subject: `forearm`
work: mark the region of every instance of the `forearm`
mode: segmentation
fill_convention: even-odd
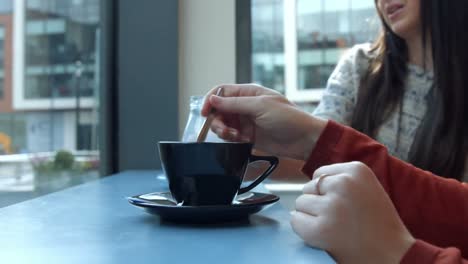
[[[318,140],[303,170],[306,174],[310,175],[320,166],[336,163],[351,161],[361,161],[371,168],[389,195],[398,211],[401,218],[414,237],[424,240],[442,247],[457,246],[466,258],[468,254],[468,229],[466,225],[468,221],[468,185],[451,180],[438,177],[390,156],[385,147],[366,136],[351,129],[340,125],[334,122],[329,122],[322,135]]]

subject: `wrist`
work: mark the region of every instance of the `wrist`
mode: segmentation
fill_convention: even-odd
[[[302,124],[301,128],[303,131],[303,136],[301,136],[296,144],[295,158],[295,159],[300,160],[307,161],[312,152],[315,147],[317,142],[325,129],[327,125],[328,121],[323,119],[318,118],[306,113],[302,113],[304,114],[300,119],[298,123]]]
[[[398,256],[397,260],[399,264],[406,254],[414,244],[415,242],[416,244],[416,239],[409,234],[409,232],[406,232],[406,233],[403,237],[400,244],[398,246],[397,244],[396,255]]]
[[[389,263],[400,263],[406,254],[412,246],[416,241],[409,233],[410,232],[405,231],[399,238],[392,241],[387,241],[387,242],[381,253],[387,261],[382,262]],[[381,258],[375,258],[378,259],[383,259]]]

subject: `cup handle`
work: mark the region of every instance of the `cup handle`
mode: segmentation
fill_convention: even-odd
[[[279,162],[279,158],[272,156],[260,156],[252,155],[251,154],[249,163],[255,162],[258,161],[266,161],[270,163],[270,165],[263,173],[263,174],[258,177],[249,185],[245,187],[239,189],[238,194],[242,194],[249,191],[254,188],[259,184],[267,177],[272,173],[277,166]]]

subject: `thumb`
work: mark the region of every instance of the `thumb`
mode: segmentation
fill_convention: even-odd
[[[255,116],[258,109],[257,97],[223,97],[212,95],[210,98],[210,102],[212,106],[218,111],[226,113],[234,114],[238,114],[251,116]]]

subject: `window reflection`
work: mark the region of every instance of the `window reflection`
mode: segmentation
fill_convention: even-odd
[[[285,87],[284,78],[284,54],[283,9],[283,0],[252,0],[252,42],[253,82],[260,83],[268,87],[284,92]]]
[[[83,96],[92,97],[95,90],[95,74],[97,30],[97,19],[98,1],[76,1],[28,0],[26,8],[26,29],[25,33],[26,53],[26,84],[25,97],[30,98],[73,97],[78,92]],[[82,71],[81,80],[77,80],[76,71]],[[79,70],[77,65],[81,66]]]
[[[4,19],[0,14],[0,100],[4,98],[5,80],[5,71],[4,67],[5,63],[5,28]]]
[[[294,3],[283,0],[253,0],[252,5],[253,73],[253,81],[283,92],[287,90],[285,86],[285,67],[297,67],[297,81],[293,89],[306,90],[325,87],[329,76],[344,51],[355,44],[372,40],[377,33],[378,25],[373,1],[361,0],[295,0],[295,28],[284,28],[285,11],[284,5]],[[284,30],[296,30],[297,64],[284,56]]]
[[[99,16],[100,0],[0,0],[0,207],[97,178],[99,165],[98,126],[98,118],[99,59],[99,43],[100,39]]]
[[[323,0],[317,1],[297,0],[297,13],[298,59],[298,83],[299,89],[324,88],[327,81],[343,51],[356,44],[370,41],[375,33],[369,30],[370,19],[374,17],[375,13],[373,1],[353,0]]]

